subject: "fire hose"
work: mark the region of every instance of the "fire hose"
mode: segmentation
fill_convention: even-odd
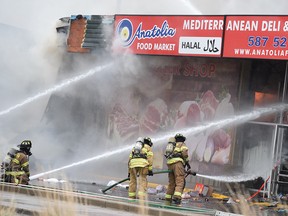
[[[270,176],[268,176],[268,178],[266,180],[256,192],[248,198],[246,200],[248,201],[255,197],[255,196],[259,194],[264,187],[266,183],[267,183],[270,178]]]
[[[246,199],[248,201],[255,197],[255,196],[259,194],[264,187],[266,185],[270,178],[270,176],[268,176],[268,177],[258,190],[252,195]],[[277,161],[272,170],[272,171],[276,169],[280,163],[280,161]]]
[[[113,184],[110,186],[102,190],[101,189],[102,193],[106,194],[105,193],[105,192],[121,183],[127,181],[131,179],[128,176],[127,178],[120,180],[122,181],[117,182],[114,184]],[[153,175],[156,174],[169,173],[173,171],[171,170],[158,170],[160,171],[155,171],[154,170]],[[186,171],[185,179],[189,174],[190,176],[190,174],[195,176],[196,174],[195,172],[191,172],[190,169],[187,173]]]

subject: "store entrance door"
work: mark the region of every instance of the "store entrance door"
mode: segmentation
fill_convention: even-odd
[[[277,139],[275,145],[274,155],[275,167],[272,172],[271,187],[271,193],[275,195],[278,194],[288,194],[288,126],[286,125],[277,125]]]

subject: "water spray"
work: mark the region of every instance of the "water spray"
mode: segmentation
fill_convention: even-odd
[[[288,104],[280,104],[265,108],[260,108],[253,111],[245,114],[232,116],[229,118],[223,119],[216,121],[208,123],[205,125],[191,128],[187,128],[176,132],[180,133],[191,134],[196,134],[212,128],[221,128],[229,126],[232,124],[235,126],[245,122],[253,120],[260,117],[261,115],[265,115],[270,114],[281,111],[287,108]],[[41,173],[35,175],[30,177],[31,180],[38,178],[45,175],[76,166],[83,164],[106,157],[116,154],[122,153],[132,149],[131,148],[135,145],[131,144],[132,145],[127,145],[120,148],[116,150],[112,151],[99,155],[77,162],[49,171]],[[218,176],[210,177],[212,176],[206,176],[202,175],[202,177],[221,181],[225,181],[229,182],[238,181],[239,183],[239,176],[235,177],[225,177],[225,178]],[[164,134],[157,138],[153,138],[154,142],[165,142],[171,137],[171,133],[176,133],[171,131],[168,133]],[[248,176],[243,175],[243,180],[250,180],[251,178],[251,174],[248,179]],[[201,176],[201,174],[197,174],[197,176]]]
[[[232,176],[222,176],[224,175],[218,176],[213,176],[198,174],[197,172],[197,176],[200,177],[222,182],[233,183],[247,181],[253,179],[255,179],[259,177],[259,175],[243,174],[236,175]]]
[[[129,150],[130,148],[131,150],[131,145],[126,145],[128,146],[124,146],[120,149],[114,151],[110,151],[106,153],[90,158],[77,162],[55,169],[49,171],[34,175],[30,177],[30,180],[33,180],[45,175],[52,173],[53,173],[66,169],[77,166],[83,164],[87,163],[88,162],[100,159],[116,154],[124,152]]]
[[[25,105],[35,101],[36,100],[43,97],[60,90],[73,84],[79,81],[87,78],[93,75],[98,72],[100,72],[112,66],[115,63],[108,63],[110,64],[103,65],[92,69],[85,73],[63,81],[63,82],[48,89],[35,95],[35,96],[30,97],[23,101],[5,110],[1,111],[0,112],[0,116],[10,113],[10,112],[22,107]]]

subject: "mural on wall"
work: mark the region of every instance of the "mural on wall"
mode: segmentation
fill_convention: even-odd
[[[224,118],[228,115],[234,115],[234,108],[230,101],[231,95],[227,93],[226,97],[219,101],[211,90],[207,90],[201,97],[199,102],[195,101],[184,101],[180,106],[178,110],[178,116],[175,123],[174,128],[177,129],[185,128],[200,125],[206,122],[210,122],[215,120]],[[222,129],[209,129],[195,135],[187,135],[187,143],[192,160],[196,160],[200,162],[204,161],[219,164],[227,164],[229,161],[230,150],[232,141],[231,136],[226,130]]]
[[[154,76],[148,78],[158,80],[157,86],[146,86],[144,93],[139,91],[130,91],[130,97],[121,102],[117,101],[111,109],[109,127],[109,137],[121,139],[126,141],[135,139],[140,136],[157,136],[160,132],[171,131],[177,133],[180,129],[198,126],[234,115],[235,104],[237,104],[237,99],[240,69],[240,64],[229,60],[223,62],[216,59],[192,58],[170,58],[166,57],[164,63],[159,60],[155,61],[146,57],[150,61],[145,61],[147,70]],[[229,163],[231,150],[233,143],[233,128],[227,129],[210,129],[197,134],[184,134],[187,138],[186,143],[189,148],[190,159],[194,161],[224,165]],[[162,87],[161,90],[155,93],[155,89]]]

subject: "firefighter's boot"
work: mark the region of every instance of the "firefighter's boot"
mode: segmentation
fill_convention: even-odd
[[[173,198],[173,204],[177,205],[178,206],[182,205],[181,204],[181,199],[177,198]]]
[[[166,198],[165,197],[165,201],[164,204],[170,206],[172,202],[172,199]]]

